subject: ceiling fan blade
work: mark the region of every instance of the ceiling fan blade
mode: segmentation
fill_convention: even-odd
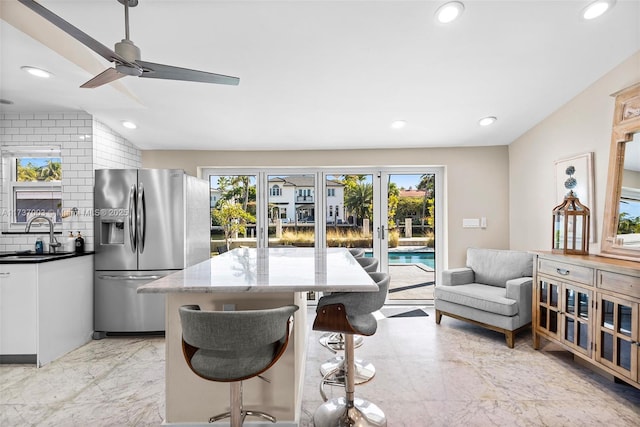
[[[111,62],[117,61],[126,64],[131,63],[109,48],[71,24],[41,5],[37,2],[33,0],[17,0],[22,4],[41,16],[45,19],[89,48],[107,60]]]
[[[207,72],[183,68],[138,60],[135,62],[143,68],[143,74],[139,77],[176,80],[199,82],[207,83],[233,85],[239,85],[240,78]]]
[[[126,74],[121,73],[114,68],[109,68],[104,71],[82,85],[79,87],[84,88],[95,88],[111,82],[126,76]]]

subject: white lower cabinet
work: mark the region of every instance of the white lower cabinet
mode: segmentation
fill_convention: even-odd
[[[90,341],[93,331],[93,254],[39,263],[0,264],[0,361],[12,363],[23,361],[41,366]]]
[[[0,269],[0,355],[35,355],[37,351],[37,270],[36,264],[1,264]]]

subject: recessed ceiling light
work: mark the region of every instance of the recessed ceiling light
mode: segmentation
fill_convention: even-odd
[[[497,119],[496,117],[492,116],[488,116],[479,120],[478,124],[481,126],[488,126],[494,123]]]
[[[131,129],[136,129],[137,127],[138,126],[134,123],[130,121],[122,121],[122,125],[126,128]]]
[[[436,11],[435,16],[438,22],[446,24],[452,22],[460,16],[464,10],[464,5],[460,2],[455,1],[446,3],[439,7]]]
[[[38,68],[30,66],[22,66],[21,69],[22,70],[34,76],[42,78],[50,78],[53,74],[43,69]]]
[[[406,121],[402,120],[397,120],[391,123],[391,128],[396,129],[400,129],[405,127],[407,123]]]
[[[615,4],[615,0],[598,0],[589,4],[583,11],[583,18],[587,20],[594,19],[604,14],[608,10]]]

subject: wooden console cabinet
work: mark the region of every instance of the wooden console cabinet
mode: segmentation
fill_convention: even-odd
[[[538,253],[534,269],[533,308],[532,317],[534,349],[539,349],[541,338],[558,343],[578,357],[640,389],[640,262],[620,260],[598,256],[562,255],[547,253]]]

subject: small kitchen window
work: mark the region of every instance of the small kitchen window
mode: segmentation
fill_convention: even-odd
[[[2,156],[6,171],[10,173],[6,180],[7,184],[5,188],[8,204],[7,208],[9,229],[16,231],[24,231],[26,224],[32,217],[40,215],[48,217],[56,224],[61,224],[62,218],[62,160],[59,148],[51,147],[34,147],[21,149],[14,148],[10,151],[3,151]]]

